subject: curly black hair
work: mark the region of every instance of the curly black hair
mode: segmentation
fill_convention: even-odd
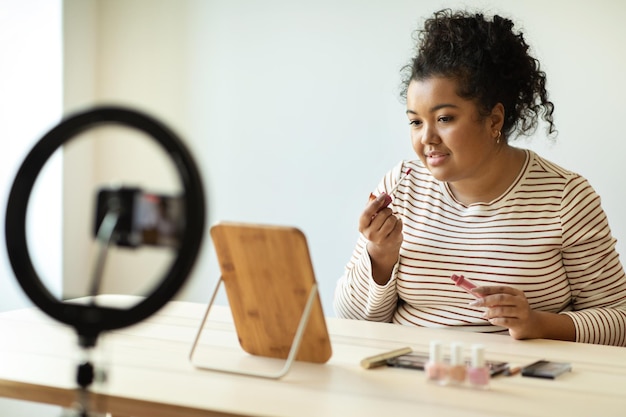
[[[547,125],[548,135],[556,134],[553,118],[554,105],[548,98],[545,72],[541,71],[539,61],[529,54],[529,46],[525,41],[522,33],[513,31],[514,23],[510,20],[496,15],[489,21],[481,14],[445,9],[435,13],[433,17],[426,20],[423,28],[417,31],[417,52],[411,63],[403,67],[402,96],[405,100],[409,83],[413,80],[423,80],[435,76],[452,78],[458,81],[458,96],[476,101],[481,115],[486,116],[497,103],[502,103],[505,109],[505,116],[502,133],[506,139],[516,133],[520,135],[530,135],[536,130],[540,114]]]

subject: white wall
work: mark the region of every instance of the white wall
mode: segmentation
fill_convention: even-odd
[[[5,239],[5,218],[8,196],[18,169],[25,157],[37,140],[56,123],[62,114],[61,53],[61,0],[0,0],[0,90],[0,213],[0,312],[32,305],[19,286],[8,260]],[[37,181],[29,202],[27,225],[27,236],[31,258],[40,277],[53,294],[60,296],[62,283],[61,238],[61,168],[62,158],[59,152],[49,162]],[[42,417],[60,415],[60,407],[36,404],[0,398],[0,414],[4,416],[21,417],[36,415]]]
[[[308,237],[326,313],[332,316],[331,302],[334,285],[350,255],[357,236],[357,219],[369,193],[387,169],[403,158],[413,158],[402,101],[398,98],[399,70],[412,56],[412,32],[423,19],[444,6],[465,5],[466,1],[319,0],[315,2],[286,0],[186,0],[93,0],[87,9],[83,0],[65,0],[66,17],[94,22],[73,33],[72,19],[66,22],[66,39],[77,39],[87,31],[93,39],[93,50],[66,50],[66,72],[92,59],[93,93],[65,105],[69,108],[102,102],[126,103],[151,112],[181,133],[200,162],[208,196],[210,223],[223,219],[294,225],[302,229]],[[626,14],[626,3],[609,0],[585,2],[527,0],[523,2],[479,1],[470,3],[488,13],[498,12],[514,18],[525,31],[528,42],[534,46],[546,72],[560,135],[556,143],[548,146],[540,129],[531,142],[520,142],[520,146],[530,146],[556,162],[585,175],[601,194],[621,252],[626,235],[626,219],[620,216],[626,193],[626,185],[620,181],[625,144],[621,137],[619,99],[626,96],[626,58],[621,52],[626,36],[626,27],[618,20]],[[219,272],[207,232],[201,259],[181,298],[205,302]],[[158,167],[138,157],[147,170],[158,171]],[[65,81],[71,89],[72,78]],[[144,274],[134,272],[133,279]]]
[[[31,305],[15,278],[8,259],[5,241],[5,217],[8,198],[17,171],[25,157],[32,147],[58,120],[62,115],[61,76],[61,2],[48,0],[0,0],[0,124],[0,236],[0,311]],[[38,274],[51,292],[60,296],[62,283],[61,248],[61,152],[53,156],[36,182],[28,207],[27,235],[30,255]]]

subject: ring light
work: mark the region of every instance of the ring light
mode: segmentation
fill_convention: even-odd
[[[205,220],[205,205],[203,188],[200,175],[192,156],[178,136],[161,122],[143,113],[126,108],[109,106],[96,108],[72,115],[63,120],[45,135],[33,148],[23,162],[15,178],[8,200],[5,229],[8,254],[12,268],[21,287],[33,303],[51,317],[76,329],[82,347],[93,347],[100,332],[124,327],[140,322],[154,313],[169,301],[182,286],[193,267],[203,239]],[[63,302],[55,298],[43,284],[32,264],[26,241],[26,216],[28,201],[36,179],[47,160],[58,148],[75,136],[91,128],[106,124],[118,124],[139,130],[153,138],[171,158],[178,172],[184,191],[184,216],[186,223],[176,257],[162,279],[142,301],[127,309],[122,309],[93,305],[82,305]]]

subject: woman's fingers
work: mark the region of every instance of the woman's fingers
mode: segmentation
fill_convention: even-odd
[[[528,316],[529,304],[523,292],[514,288],[505,286],[484,286],[475,288],[472,292],[480,297],[470,303],[471,306],[478,307],[485,307],[486,309],[484,316],[487,319],[502,318],[518,318],[523,319]]]

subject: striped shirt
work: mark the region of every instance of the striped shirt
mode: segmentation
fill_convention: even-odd
[[[523,290],[531,309],[569,315],[574,322],[577,342],[626,346],[626,278],[599,197],[585,178],[561,168],[527,149],[526,162],[518,177],[504,194],[492,202],[465,205],[456,200],[447,184],[436,180],[419,160],[401,162],[387,173],[377,188],[376,194],[391,189],[408,169],[412,170],[395,192],[390,206],[402,220],[404,237],[398,262],[387,285],[381,286],[373,281],[366,239],[361,235],[335,291],[334,307],[339,317],[430,327],[454,327],[460,330],[507,334],[507,329],[492,325],[482,317],[484,309],[469,306],[472,296],[453,284],[451,274],[462,274],[478,285],[505,285]]]

